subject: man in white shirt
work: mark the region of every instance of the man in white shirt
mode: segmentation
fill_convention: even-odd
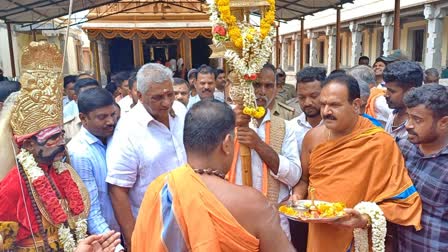
[[[174,78],[174,84],[173,88],[174,88],[175,99],[180,102],[186,107],[188,105],[190,94],[188,84],[184,79],[178,78]]]
[[[300,155],[302,147],[302,142],[305,135],[309,130],[321,124],[322,120],[320,112],[320,103],[319,99],[321,90],[321,85],[324,81],[326,77],[326,72],[325,68],[317,67],[307,67],[295,74],[297,82],[296,87],[298,102],[303,113],[297,117],[289,121],[296,135],[297,146]]]
[[[115,100],[117,103],[124,98],[129,95],[130,90],[128,81],[129,77],[130,77],[129,72],[123,71],[121,72],[120,72],[111,77],[111,79],[115,84],[116,82],[117,90],[120,95],[118,95],[115,99]]]
[[[136,73],[132,74],[131,73],[131,77],[127,80],[128,89],[129,89],[128,95],[127,95],[118,102],[122,114],[126,114],[137,104],[138,100],[137,88],[136,79]]]
[[[389,108],[394,110],[392,114],[389,117],[386,123],[385,130],[394,137],[396,141],[402,139],[406,139],[408,134],[405,126],[407,122],[408,118],[405,105],[403,101],[404,95],[412,88],[421,86],[423,81],[423,71],[418,63],[410,61],[398,61],[387,65],[387,66],[383,73],[383,76],[387,90],[385,96]]]
[[[63,108],[63,127],[65,132],[64,137],[66,144],[78,133],[81,128],[81,121],[79,118],[79,112],[77,102],[77,98],[81,92],[91,88],[99,87],[99,83],[95,79],[89,78],[85,78],[83,79],[78,79],[75,84],[74,91],[75,89],[75,95],[73,100],[66,104]]]
[[[141,101],[129,112],[125,118],[119,121],[115,132],[107,149],[107,158],[108,174],[106,180],[109,185],[109,190],[115,214],[126,243],[130,247],[131,238],[140,205],[147,187],[152,181],[160,175],[186,163],[186,155],[183,144],[183,127],[186,110],[182,104],[174,101],[173,80],[171,70],[159,64],[151,63],[141,67],[137,74],[137,89]]]
[[[63,106],[64,106],[71,101],[76,99],[75,94],[74,88],[77,77],[76,75],[67,75],[69,76],[65,76],[63,81],[64,83],[64,92],[65,96],[63,98]]]
[[[243,109],[241,105],[236,106],[234,110],[236,117],[236,133],[239,144],[247,146],[251,149],[251,161],[252,187],[260,191],[268,198],[271,203],[275,204],[289,198],[289,187],[293,186],[300,180],[301,172],[300,161],[294,131],[284,120],[279,117],[272,115],[268,108],[270,104],[275,98],[276,91],[275,68],[270,64],[266,64],[261,71],[258,78],[254,83],[255,94],[257,99],[258,106],[263,106],[266,110],[264,117],[257,119],[255,125],[245,126],[251,119],[249,116],[242,113]],[[229,181],[243,186],[242,165],[238,147],[236,145],[234,160],[229,175]],[[283,216],[281,218],[281,226],[286,235],[290,237],[288,219]]]
[[[216,69],[216,88],[214,94],[214,99],[224,102],[224,96],[226,81],[226,75],[223,69]]]
[[[203,65],[197,69],[196,78],[195,84],[194,84],[197,95],[190,98],[187,108],[191,108],[193,105],[201,100],[208,99],[214,99],[214,94],[216,86],[216,74],[215,70],[211,67],[206,65]]]
[[[295,133],[295,138],[297,145],[299,156],[301,155],[302,143],[306,133],[311,129],[321,124],[322,122],[320,111],[320,101],[319,99],[321,91],[321,86],[326,77],[326,69],[319,67],[307,67],[295,74],[297,82],[296,87],[297,100],[303,113],[288,122]],[[291,241],[296,249],[299,251],[306,251],[308,231],[308,224],[290,221]]]

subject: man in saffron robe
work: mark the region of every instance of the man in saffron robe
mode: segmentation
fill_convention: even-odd
[[[261,193],[250,187],[240,186],[229,183],[224,178],[233,160],[235,115],[232,110],[227,104],[216,101],[205,100],[197,103],[191,107],[185,118],[184,135],[184,144],[187,154],[188,163],[159,177],[150,184],[142,202],[132,237],[132,251],[194,251],[294,251],[280,225],[279,216],[276,210]]]
[[[360,213],[352,208],[362,201],[374,202],[380,207],[388,221],[400,225],[413,227],[417,230],[421,228],[420,223],[422,208],[421,200],[406,170],[403,158],[398,147],[392,138],[385,131],[378,127],[374,127],[369,120],[358,115],[361,104],[359,86],[354,78],[346,75],[340,75],[328,78],[325,82],[320,96],[321,112],[325,124],[310,130],[304,139],[301,157],[303,172],[303,176],[293,192],[293,199],[302,199],[307,197],[308,186],[312,187],[315,191],[314,195],[316,199],[332,202],[344,202],[349,209],[346,209],[347,216],[337,222],[322,224],[313,223],[309,224],[308,246],[307,251],[350,251],[353,247],[353,228],[367,228],[369,221],[369,217]]]

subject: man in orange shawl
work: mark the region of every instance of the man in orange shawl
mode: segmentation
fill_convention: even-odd
[[[151,183],[144,197],[137,219],[132,238],[132,251],[207,251],[294,251],[281,227],[278,214],[263,195],[255,189],[248,187],[231,184],[224,179],[233,159],[233,132],[235,125],[235,116],[232,110],[227,104],[216,101],[204,101],[194,104],[186,115],[184,130],[184,143],[187,154],[188,163],[168,173],[162,175]]]
[[[404,226],[413,226],[417,230],[421,228],[420,223],[422,208],[421,200],[406,170],[404,161],[399,149],[392,138],[380,128],[374,126],[366,119],[357,115],[361,104],[359,86],[354,78],[344,75],[328,77],[324,84],[320,98],[322,108],[321,111],[324,124],[309,131],[304,139],[301,158],[303,171],[303,175],[298,185],[293,190],[293,199],[301,199],[306,197],[308,185],[316,190],[314,195],[316,199],[332,202],[344,202],[349,209],[346,209],[347,216],[336,222],[321,224],[314,223],[309,225],[308,246],[307,251],[349,251],[353,249],[353,228],[367,228],[370,222],[368,216],[360,213],[352,208],[362,201],[374,202],[381,208],[387,221]]]

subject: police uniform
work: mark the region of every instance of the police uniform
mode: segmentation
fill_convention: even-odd
[[[284,119],[285,120],[290,120],[294,118],[295,116],[295,109],[281,102],[274,100],[274,104],[272,108],[271,113],[276,116],[278,116]]]
[[[296,93],[295,88],[293,85],[289,84],[284,84],[281,90],[278,90],[276,97],[276,100],[285,104],[289,99],[296,97]]]
[[[295,114],[294,118],[300,115],[302,112],[301,108],[298,102],[298,98],[296,97],[291,99],[290,98],[287,102],[286,100],[286,105],[287,105],[295,110]]]

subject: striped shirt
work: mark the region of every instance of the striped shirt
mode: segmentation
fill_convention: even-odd
[[[406,161],[406,167],[408,168],[409,174],[422,200],[423,207],[421,223],[423,228],[419,231],[415,231],[414,227],[407,227],[399,226],[397,239],[399,251],[416,251],[420,252],[439,251],[448,251],[448,146],[442,149],[439,153],[427,156],[422,153],[417,145],[412,144],[408,140],[404,139],[398,142]]]
[[[67,147],[69,152],[71,164],[83,181],[89,193],[91,204],[91,206],[88,218],[88,232],[91,234],[102,234],[112,229],[113,230],[119,231],[119,227],[115,217],[108,191],[108,187],[105,181],[107,175],[106,156],[106,146],[98,138],[93,135],[86,129],[83,126],[80,131],[70,142]]]

